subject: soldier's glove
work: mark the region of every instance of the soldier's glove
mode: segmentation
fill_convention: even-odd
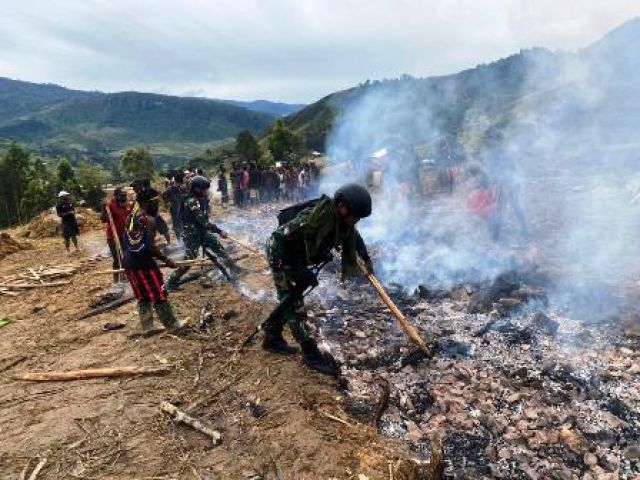
[[[303,268],[295,273],[294,279],[295,285],[299,288],[301,292],[305,290],[310,287],[316,287],[318,284],[318,280],[316,276],[312,271],[307,268]]]

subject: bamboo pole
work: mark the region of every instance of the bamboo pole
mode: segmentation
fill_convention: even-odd
[[[157,375],[166,373],[170,370],[166,367],[118,367],[114,368],[91,369],[83,370],[60,371],[44,372],[28,372],[15,376],[14,379],[19,380],[40,382],[55,381],[69,381],[98,378],[115,377],[126,377],[140,375]]]
[[[387,306],[395,316],[404,332],[415,345],[423,352],[430,357],[431,353],[426,344],[422,339],[414,326],[409,321],[385,291],[382,285],[373,273],[369,273],[367,269],[360,260],[359,262],[359,266],[363,273],[369,281],[376,291],[381,299]]]

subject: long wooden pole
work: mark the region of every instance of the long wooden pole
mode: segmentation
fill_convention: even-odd
[[[368,272],[368,269],[359,261],[360,268],[366,277],[374,288],[383,302],[387,305],[398,321],[402,329],[412,342],[423,352],[430,357],[432,354],[426,344],[422,339],[414,326],[409,321],[385,291],[382,285],[374,274]]]
[[[204,264],[202,265],[211,264],[210,260],[206,259],[195,259],[193,260],[176,261],[175,264],[179,266],[192,265],[190,266]],[[104,274],[119,273],[124,272],[124,269],[109,269],[107,270],[102,270],[88,273],[91,275],[97,275]],[[170,268],[166,265],[160,265],[160,268]]]
[[[108,202],[105,206],[105,208],[110,226],[114,242],[115,242],[117,254],[118,255],[117,262],[119,269],[122,269],[123,265],[123,253],[121,247],[120,240],[115,227],[115,224],[113,220],[112,213]]]
[[[29,372],[13,377],[17,380],[33,381],[37,382],[56,381],[66,381],[110,377],[124,377],[140,375],[155,375],[167,373],[170,369],[166,367],[121,367],[117,368],[109,368],[65,371],[39,372]]]

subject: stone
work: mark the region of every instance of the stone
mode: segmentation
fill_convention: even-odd
[[[598,460],[596,456],[592,453],[591,452],[587,452],[584,456],[583,460],[586,466],[591,467],[596,465]]]
[[[524,413],[525,417],[529,420],[536,420],[538,417],[537,411],[535,409],[531,408],[526,408],[525,410],[524,408]]]
[[[499,459],[509,459],[512,457],[512,453],[509,449],[503,448],[504,449],[500,449],[497,454]]]
[[[623,453],[626,458],[630,460],[635,461],[640,460],[640,444],[636,444],[628,446]]]

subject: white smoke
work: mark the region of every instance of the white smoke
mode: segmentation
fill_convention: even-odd
[[[640,184],[639,142],[640,104],[634,91],[639,75],[640,55],[628,40],[629,27],[621,40],[620,33],[574,55],[535,50],[523,53],[520,58],[477,69],[473,82],[405,79],[366,86],[341,106],[326,147],[331,165],[323,180],[323,192],[347,181],[370,182],[370,170],[382,170],[382,183],[374,199],[374,214],[359,225],[365,240],[379,250],[376,256],[379,276],[410,289],[419,284],[441,287],[490,279],[499,273],[534,259],[553,276],[559,298],[568,298],[585,286],[579,298],[585,308],[600,309],[605,285],[617,292],[606,300],[620,300],[622,290],[640,276],[640,204],[633,202]],[[478,191],[489,192],[497,185],[501,187],[503,221],[498,240],[494,236],[496,224],[479,214],[472,199]],[[452,166],[458,179],[453,195],[437,190],[432,178]],[[426,192],[407,192],[421,171]],[[640,25],[635,21],[632,34],[640,38]],[[388,155],[372,154],[388,148]]]

